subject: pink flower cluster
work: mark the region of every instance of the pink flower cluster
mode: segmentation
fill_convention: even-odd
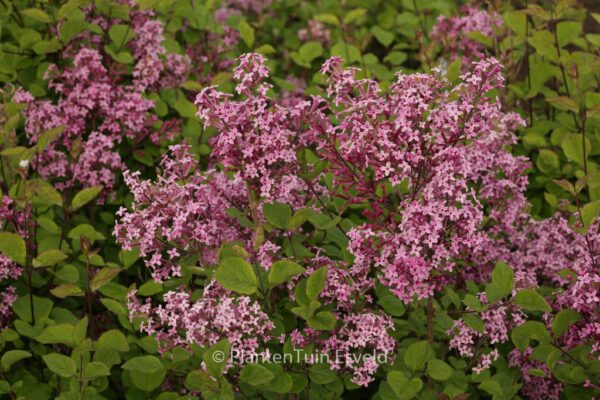
[[[229,170],[237,172],[250,188],[266,201],[277,200],[300,206],[304,204],[304,198],[298,198],[297,193],[302,190],[307,191],[306,185],[299,177],[300,168],[296,153],[304,123],[309,117],[312,111],[310,102],[302,102],[290,110],[277,106],[270,108],[266,92],[272,86],[264,82],[270,72],[262,55],[251,53],[240,57],[239,64],[234,71],[234,78],[239,82],[234,90],[245,98],[238,101],[231,100],[231,96],[220,92],[213,86],[203,89],[198,95],[195,103],[198,108],[197,115],[205,121],[205,126],[211,126],[217,129],[217,135],[210,140],[213,147],[211,155],[215,162],[221,163]]]
[[[185,145],[173,145],[161,163],[161,173],[156,183],[140,180],[138,172],[124,171],[125,181],[134,196],[131,212],[122,207],[117,214],[120,218],[115,225],[115,235],[119,243],[126,249],[137,247],[151,269],[153,278],[158,281],[182,275],[179,264],[180,257],[197,256],[200,264],[212,264],[216,262],[217,252],[221,244],[249,237],[249,232],[237,224],[234,218],[228,216],[226,212],[229,207],[245,207],[247,203],[246,188],[240,179],[229,180],[223,173],[212,170],[205,172],[199,172],[197,161],[189,154],[190,147]]]
[[[521,223],[514,232],[497,246],[494,250],[490,249],[490,256],[507,262],[516,270],[516,278],[521,277],[529,284],[523,286],[551,285],[563,289],[556,296],[555,309],[570,309],[581,313],[582,319],[561,339],[568,348],[590,341],[595,351],[600,350],[600,322],[596,311],[600,303],[600,277],[598,269],[600,250],[600,235],[598,231],[599,223],[593,224],[585,234],[577,233],[568,221],[567,214],[559,212],[553,218],[537,221],[529,217],[520,219]],[[560,272],[569,271],[566,275]]]
[[[330,44],[331,40],[331,35],[325,24],[315,19],[308,20],[308,27],[298,30],[298,38],[301,40],[306,42],[311,41],[316,41],[320,43],[325,46]]]
[[[328,338],[320,337],[319,332],[306,328],[301,331],[295,330],[290,335],[293,343],[296,347],[301,348],[309,344],[314,344],[317,352],[312,362],[320,362],[320,355],[326,355],[331,368],[338,371],[350,371],[353,376],[352,381],[356,384],[365,386],[374,380],[374,375],[379,368],[381,362],[390,363],[394,362],[394,353],[396,346],[395,340],[390,336],[389,332],[394,330],[394,325],[390,317],[384,314],[375,314],[368,311],[360,313],[349,313],[344,316],[342,326],[338,329],[330,333]]]
[[[494,11],[479,10],[476,4],[466,4],[460,8],[459,16],[449,17],[440,15],[431,33],[431,39],[442,44],[444,52],[448,53],[451,61],[461,56],[466,63],[480,59],[485,57],[485,46],[481,43],[468,37],[469,33],[477,32],[486,36],[491,37],[496,36],[496,32],[503,24],[502,17]]]
[[[10,227],[23,238],[28,238],[28,225],[31,225],[31,219],[28,211],[21,211],[17,209],[13,200],[8,196],[3,196],[0,202],[0,224],[4,227]],[[2,288],[3,292],[0,297],[0,328],[7,326],[13,314],[11,307],[17,297],[16,291],[14,287],[10,285]],[[22,268],[5,255],[0,254],[0,283],[5,284],[20,277],[22,273]]]
[[[506,147],[515,141],[512,131],[524,123],[518,115],[502,112],[499,102],[486,96],[486,91],[503,86],[500,66],[494,58],[474,64],[473,71],[462,76],[463,83],[449,90],[443,78],[425,74],[398,75],[398,81],[391,86],[389,95],[382,96],[375,81],[355,79],[355,69],[342,69],[341,59],[334,58],[327,61],[323,67],[331,82],[328,91],[334,104],[341,108],[335,114],[339,123],[334,126],[323,121],[313,128],[314,140],[320,153],[329,163],[335,186],[342,189],[331,194],[344,198],[348,204],[359,204],[365,208],[364,215],[373,222],[350,230],[348,250],[355,256],[353,267],[367,273],[375,267],[381,282],[405,302],[432,295],[437,280],[453,269],[459,260],[464,260],[495,245],[495,232],[508,217],[518,218],[522,214],[525,202],[523,194],[527,181],[522,175],[527,165],[525,158],[512,156]],[[490,231],[482,229],[484,219],[491,220]]]
[[[166,54],[166,51],[162,44],[164,40],[163,30],[163,26],[160,21],[152,20],[146,20],[141,23],[133,25],[133,29],[136,35],[129,46],[132,50],[135,58],[139,60],[136,65],[133,72],[133,85],[136,90],[140,91],[144,91],[148,89],[158,89],[172,87],[176,87],[184,81],[191,69],[191,61],[187,55],[182,55],[175,53]]]
[[[370,293],[375,286],[375,280],[371,277],[362,269],[349,266],[342,262],[333,260],[328,257],[318,255],[306,261],[306,271],[303,275],[306,277],[310,276],[313,272],[323,267],[327,267],[327,275],[324,287],[318,299],[325,304],[335,304],[337,313],[351,312],[358,306],[367,305],[372,303],[373,299]],[[291,280],[288,286],[290,296],[294,299],[294,289],[300,276]]]
[[[305,90],[307,85],[305,80],[291,75],[286,77],[286,81],[294,87],[290,89],[286,89],[282,90],[277,100],[277,104],[289,109],[293,108],[300,103],[307,100],[307,96],[305,94]]]
[[[228,339],[231,347],[246,359],[266,356],[268,350],[261,348],[271,338],[270,333],[274,326],[257,302],[246,296],[233,296],[213,282],[205,288],[203,297],[195,301],[191,301],[189,293],[182,291],[169,291],[163,297],[164,304],[153,307],[149,298],[142,304],[135,296],[135,291],[130,293],[128,303],[131,319],[142,318],[141,330],[156,337],[160,344],[161,352],[176,346],[188,347],[191,343],[201,346],[211,346],[223,339]],[[234,360],[230,359],[228,367],[232,366]]]
[[[529,399],[536,400],[557,400],[561,398],[561,394],[564,390],[563,384],[549,377],[551,373],[545,363],[531,359],[533,349],[528,349],[523,353],[515,348],[509,355],[509,366],[520,370],[523,383],[521,390],[522,395]],[[537,376],[530,374],[530,369],[538,369],[543,371],[548,375],[545,377],[541,376]]]
[[[16,291],[13,286],[3,287],[3,292],[0,298],[0,328],[7,326],[13,314],[11,307],[14,302],[17,298]],[[0,281],[11,279],[18,279],[22,271],[20,267],[6,256],[0,254]]]
[[[88,31],[72,39],[63,52],[63,57],[72,59],[72,66],[66,66],[62,70],[54,64],[47,69],[48,87],[58,96],[56,101],[34,99],[28,92],[20,91],[15,94],[14,102],[25,103],[26,132],[32,144],[37,143],[41,134],[50,129],[63,126],[64,130],[44,151],[33,167],[46,179],[56,179],[58,188],[63,189],[78,185],[85,187],[103,185],[105,194],[111,194],[115,183],[115,176],[124,166],[117,148],[126,137],[136,144],[148,139],[156,143],[165,139],[171,139],[179,127],[180,122],[176,120],[165,120],[157,130],[154,125],[159,121],[152,113],[154,102],[144,97],[143,91],[179,85],[185,78],[189,70],[189,59],[177,54],[167,54],[163,46],[163,28],[161,22],[151,19],[152,13],[135,10],[131,11],[131,24],[134,37],[127,45],[135,60],[132,85],[123,66],[113,61],[109,55],[87,47],[86,43],[94,43],[94,48],[104,48],[103,39]],[[117,19],[110,19],[94,14],[94,7],[87,7],[86,18],[107,30],[123,21]]]
[[[456,349],[462,357],[473,358],[477,360],[477,364],[472,370],[478,374],[485,370],[490,368],[491,364],[499,357],[499,353],[496,348],[483,355],[481,351],[491,345],[506,343],[509,339],[509,332],[515,327],[525,322],[525,316],[519,308],[510,303],[499,303],[489,304],[484,293],[479,295],[480,303],[488,306],[488,310],[477,313],[483,322],[484,328],[481,332],[466,325],[463,319],[456,320],[453,327],[447,332],[451,339],[449,345],[450,349]],[[474,312],[472,309],[466,312]]]
[[[593,224],[586,234],[579,233],[570,226],[565,214],[559,212],[553,218],[537,221],[525,214],[513,220],[513,228],[498,237],[504,237],[486,252],[484,259],[504,260],[515,269],[515,291],[527,287],[536,287],[543,284],[558,288],[556,295],[547,299],[554,311],[569,310],[579,312],[580,318],[556,342],[567,350],[583,345],[591,346],[593,356],[598,357],[600,350],[600,321],[597,311],[600,306],[600,276],[598,270],[598,254],[600,254],[600,235],[598,231],[599,223]],[[483,339],[486,344],[502,343],[507,340],[506,332],[525,320],[518,310],[513,310],[511,319],[502,315],[502,309],[506,309],[506,305],[496,306],[479,314],[486,326],[485,332],[481,334],[466,326],[462,320],[455,321],[455,328],[448,333],[453,337],[450,343],[463,356],[474,357],[473,350]],[[509,356],[509,366],[520,368],[524,384],[521,390],[524,395],[533,399],[559,399],[564,385],[548,376],[552,376],[545,364],[530,358],[533,349],[529,348],[523,353],[516,349]],[[533,376],[528,373],[531,368],[541,369],[547,373],[548,377]],[[496,327],[493,332],[488,331],[490,322]],[[545,323],[552,323],[549,314],[545,316]],[[490,310],[495,310],[494,314],[490,314]]]
[[[256,14],[260,14],[264,10],[274,1],[272,0],[224,0],[224,5],[240,11],[247,12],[252,12]]]

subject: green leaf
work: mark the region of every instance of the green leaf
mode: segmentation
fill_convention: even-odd
[[[77,369],[75,361],[68,357],[57,353],[46,354],[42,357],[44,362],[51,371],[62,377],[67,378],[71,377],[75,375],[77,371]]]
[[[128,311],[126,307],[121,303],[115,300],[107,298],[103,298],[99,300],[107,309],[116,314],[120,316],[126,316],[128,315]]]
[[[525,39],[527,30],[526,27],[527,22],[526,15],[521,11],[510,11],[503,14],[503,18],[506,26],[519,36],[519,37]]]
[[[44,252],[38,255],[33,261],[33,266],[37,268],[40,267],[45,267],[54,265],[66,259],[68,257],[63,252],[57,249],[52,249]]]
[[[69,19],[62,24],[60,28],[60,37],[63,44],[68,42],[77,35],[86,29],[86,24],[84,21],[77,19]]]
[[[550,312],[551,308],[547,301],[535,290],[530,288],[527,288],[522,290],[517,293],[514,299],[515,304],[527,310],[535,311]]]
[[[383,46],[387,47],[393,42],[395,37],[393,33],[383,29],[378,26],[374,26],[371,28],[371,32],[375,37]]]
[[[0,155],[8,157],[11,157],[23,159],[23,157],[22,157],[24,153],[28,154],[28,148],[21,146],[16,146],[9,148],[5,149],[0,152]]]
[[[30,8],[19,11],[21,14],[37,21],[45,23],[50,23],[51,19],[49,15],[44,11],[40,9],[34,8]]]
[[[427,368],[427,374],[432,378],[439,381],[445,381],[449,379],[454,373],[454,369],[444,361],[437,359],[433,359],[429,361]]]
[[[115,49],[114,49],[116,45],[111,45],[109,46],[104,46],[104,49],[106,52],[108,54],[116,61],[123,64],[132,64],[134,60],[133,56],[129,53],[130,52],[125,50],[117,53]]]
[[[197,108],[195,107],[193,103],[188,100],[184,98],[180,98],[175,101],[173,106],[178,112],[181,116],[185,118],[192,119],[196,117]]]
[[[489,302],[491,303],[512,293],[513,282],[514,278],[514,273],[510,267],[503,263],[497,263],[492,273],[492,280],[490,284],[486,286],[486,294]]]
[[[552,372],[555,378],[564,383],[574,385],[582,384],[587,378],[588,380],[585,370],[581,366],[577,366],[572,364],[559,364],[552,368]]]
[[[483,333],[485,329],[485,325],[482,319],[477,315],[470,313],[465,313],[462,318],[466,325],[470,328],[475,330],[480,333]]]
[[[327,275],[327,267],[321,267],[310,275],[307,281],[306,288],[306,294],[309,300],[316,301],[323,290],[325,286]]]
[[[361,17],[366,14],[367,10],[363,8],[357,8],[350,11],[345,15],[344,19],[344,23],[349,24],[355,21]]]
[[[359,49],[355,46],[351,44],[342,41],[338,41],[335,45],[331,47],[330,56],[339,56],[343,58],[347,62],[361,62],[361,53]]]
[[[161,369],[152,373],[143,372],[138,370],[129,371],[130,377],[131,375],[131,380],[136,388],[140,389],[146,392],[150,392],[161,386],[161,385],[165,378],[166,374],[166,369]]]
[[[147,355],[145,356],[140,356],[130,359],[123,364],[122,369],[130,371],[137,371],[141,373],[148,374],[152,374],[163,370],[164,368],[162,364],[158,358],[154,356]]]
[[[249,384],[253,386],[257,386],[269,383],[273,380],[275,376],[267,369],[261,365],[257,364],[247,364],[243,369],[240,375],[240,382]]]
[[[122,263],[123,268],[128,268],[132,265],[139,259],[140,255],[139,250],[136,248],[129,250],[121,250],[119,253],[119,259]]]
[[[163,289],[163,285],[160,283],[153,280],[149,280],[139,287],[138,291],[138,295],[144,296],[149,297],[147,296],[152,296],[156,294],[161,292]]]
[[[108,33],[110,38],[117,47],[117,48],[121,48],[131,40],[135,37],[135,33],[129,25],[122,25],[118,24],[120,25],[115,25],[111,26]]]
[[[296,211],[290,219],[287,228],[293,230],[299,227],[307,221],[311,216],[315,214],[313,210],[309,208],[303,208]]]
[[[293,277],[297,275],[306,272],[304,268],[298,264],[292,261],[288,260],[280,260],[272,264],[268,277],[270,286],[273,287],[282,283],[289,281]]]
[[[556,32],[558,40],[559,46],[563,47],[573,42],[576,38],[580,36],[582,32],[582,23],[573,21],[564,21],[558,23],[556,27]]]
[[[78,11],[79,11],[76,3],[72,2],[68,2],[68,3],[62,5],[58,10],[56,14],[56,15],[59,20],[63,20],[68,18],[70,17]]]
[[[220,264],[215,273],[215,278],[224,288],[243,294],[251,294],[255,293],[258,287],[258,281],[251,265],[244,260],[238,257],[230,257],[223,260]]]
[[[330,24],[330,25],[339,26],[340,22],[337,16],[333,14],[318,14],[314,16],[314,19],[318,21]]]
[[[218,256],[219,262],[226,258],[234,257],[238,257],[244,259],[249,259],[249,254],[243,246],[245,244],[238,242],[232,242],[223,244],[219,250]]]
[[[538,157],[536,161],[537,166],[540,171],[548,175],[559,169],[560,165],[559,159],[557,155],[554,151],[546,149],[541,149]]]
[[[12,305],[13,310],[21,320],[32,323],[30,296],[21,296]],[[53,306],[53,302],[49,299],[40,297],[33,295],[33,303],[36,321],[38,321],[49,316]]]
[[[579,107],[576,101],[568,97],[564,96],[557,96],[551,97],[546,98],[546,101],[554,106],[559,109],[563,110],[567,110],[575,112],[579,112]]]
[[[536,340],[542,343],[548,341],[550,337],[543,323],[536,321],[528,321],[523,324],[516,327],[511,334],[511,339],[513,343],[519,350],[524,351],[530,346],[530,340]]]
[[[40,335],[36,337],[36,340],[44,344],[63,344],[68,345],[73,343],[73,337],[74,327],[69,324],[59,324],[47,327],[46,327]]]
[[[471,293],[467,293],[464,297],[463,299],[463,303],[468,307],[475,311],[484,311],[488,308],[486,306],[482,305],[478,298],[472,294]]]
[[[323,230],[327,230],[332,228],[336,226],[340,221],[342,219],[338,216],[332,218],[325,214],[315,214],[309,217],[309,221],[317,228]]]
[[[310,64],[315,58],[319,57],[323,54],[323,50],[322,46],[319,42],[313,41],[309,41],[301,46],[298,51],[301,58],[305,61]]]
[[[338,379],[337,374],[331,370],[328,364],[324,363],[319,363],[312,365],[309,369],[309,374],[310,380],[318,384],[325,385],[330,384]]]
[[[288,226],[288,223],[291,217],[291,211],[290,207],[286,204],[275,202],[273,203],[268,203],[263,205],[263,212],[266,219],[270,224],[277,228],[282,230],[286,230]]]
[[[390,371],[387,376],[387,381],[390,387],[399,399],[404,400],[409,400],[415,397],[423,387],[423,384],[421,380],[417,378],[414,378],[410,380],[400,371]]]
[[[201,91],[203,87],[200,83],[192,80],[190,80],[182,83],[180,86],[185,89],[190,91],[197,92]]]
[[[62,46],[57,38],[54,38],[50,40],[43,40],[36,43],[33,47],[34,52],[37,54],[48,54],[56,52],[62,48]]]
[[[71,283],[62,283],[49,291],[56,297],[60,298],[64,298],[72,296],[83,296],[85,293],[80,287],[75,284]]]
[[[204,353],[203,360],[206,365],[208,372],[214,377],[220,377],[229,359],[231,346],[227,339],[223,339],[211,347]]]
[[[554,319],[552,323],[551,329],[555,337],[559,337],[563,335],[574,323],[578,322],[581,318],[581,314],[572,310],[566,309],[558,312]]]
[[[311,317],[315,310],[308,307],[294,307],[290,309],[293,313],[301,317],[302,319],[307,320]]]
[[[114,329],[105,332],[101,335],[96,344],[96,350],[111,350],[120,352],[124,352],[129,351],[129,345],[127,340],[124,334],[118,330]]]
[[[484,381],[479,385],[479,389],[480,389],[493,396],[502,396],[503,392],[502,388],[499,383],[491,379],[489,379]]]
[[[413,371],[418,371],[422,369],[432,354],[428,341],[420,341],[410,345],[407,349],[404,357],[404,361],[407,366]]]
[[[71,210],[76,210],[80,208],[95,198],[102,191],[103,187],[101,186],[96,186],[94,187],[86,188],[77,193],[74,197],[71,203]]]
[[[59,134],[60,134],[65,130],[66,126],[62,125],[57,127],[50,129],[42,133],[39,138],[36,145],[37,151],[41,153],[47,146],[57,138]]]
[[[21,360],[32,357],[32,355],[30,352],[22,350],[12,350],[5,352],[2,356],[0,360],[0,364],[4,371],[8,371],[13,364]]]
[[[268,55],[276,53],[276,51],[274,47],[268,44],[264,44],[255,49],[255,52],[258,53],[265,55]]]
[[[554,179],[553,182],[559,186],[564,190],[573,195],[575,195],[576,194],[575,189],[572,183],[565,179],[559,179],[561,180]]]
[[[103,286],[108,283],[118,275],[123,269],[111,267],[105,267],[95,274],[92,280],[90,287],[92,291],[96,291]]]
[[[184,384],[186,388],[190,390],[203,392],[210,390],[217,390],[217,382],[212,379],[209,374],[202,370],[195,370],[188,373],[185,380]]]
[[[590,203],[585,204],[581,209],[581,217],[583,221],[583,225],[585,229],[588,229],[598,218],[600,214],[600,199]]]
[[[403,302],[397,297],[391,294],[385,294],[379,298],[378,303],[387,313],[395,317],[399,317],[405,314],[406,310]]]
[[[91,225],[87,224],[81,224],[70,230],[68,236],[70,239],[79,240],[81,236],[83,236],[90,240],[104,240],[105,236],[99,232],[94,229]]]
[[[308,324],[311,329],[318,330],[330,330],[334,329],[336,324],[336,320],[332,312],[326,311],[321,311],[312,317],[307,320]]]
[[[489,36],[486,35],[479,31],[471,31],[467,33],[466,32],[466,37],[470,39],[483,45],[488,48],[492,48],[494,44],[494,43],[493,39]]]
[[[399,66],[400,65],[407,59],[407,55],[405,52],[397,51],[392,51],[388,53],[384,59],[384,61],[386,61],[395,66]]]
[[[26,245],[23,239],[18,235],[13,233],[7,232],[0,232],[0,253],[1,253],[8,257],[13,261],[22,266],[26,266]]]
[[[254,44],[255,40],[255,34],[254,30],[245,20],[241,19],[239,22],[238,27],[239,32],[245,44],[250,48],[252,48]]]
[[[281,364],[269,363],[264,365],[264,367],[274,374],[275,378],[269,383],[268,387],[269,391],[281,394],[289,393],[292,388],[293,381],[290,375],[284,371]]]
[[[303,306],[307,307],[309,306],[311,302],[308,298],[306,293],[306,289],[307,279],[302,279],[297,283],[295,288],[294,291],[297,303]]]
[[[62,206],[62,196],[54,187],[49,184],[41,183],[41,181],[35,192],[37,197],[38,197],[40,202],[45,206],[50,205],[55,205]]]
[[[89,321],[87,316],[85,316],[76,323],[74,327],[72,337],[74,342],[79,344],[80,343],[84,340],[86,339],[88,326],[89,325]]]
[[[547,375],[545,371],[540,369],[535,368],[531,368],[528,372],[530,376],[546,377]]]
[[[103,376],[110,376],[110,372],[108,368],[104,363],[100,362],[90,362],[84,367],[83,379],[92,379]]]
[[[549,58],[550,60],[554,61],[558,60],[558,54],[555,46],[554,37],[552,33],[547,30],[539,30],[534,33],[528,40],[531,45],[535,48],[537,52],[540,56]]]

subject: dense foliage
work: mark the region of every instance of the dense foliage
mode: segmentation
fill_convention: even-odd
[[[9,399],[381,399],[600,399],[600,33],[600,15],[573,0],[463,2],[455,0],[340,1],[260,0],[115,0],[36,2],[2,0],[0,67],[1,92],[0,123],[0,395]]]

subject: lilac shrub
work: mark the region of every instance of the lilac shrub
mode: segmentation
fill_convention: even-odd
[[[11,2],[1,20],[3,37],[0,79],[9,83],[2,91],[0,161],[0,395],[8,398],[63,399],[353,399],[600,399],[600,208],[597,159],[598,104],[597,37],[587,31],[591,18],[568,0],[550,5],[476,2],[451,8],[452,2],[301,2],[284,0],[158,1],[101,1],[40,4]]]
[[[319,354],[326,354],[330,369],[348,377],[354,385],[368,385],[397,359],[401,327],[397,318],[406,307],[426,314],[424,343],[430,347],[436,337],[446,342],[447,350],[469,361],[468,373],[485,378],[500,360],[514,367],[517,359],[527,359],[532,353],[512,333],[529,327],[531,310],[557,311],[570,307],[582,316],[556,344],[562,351],[597,338],[597,325],[594,315],[598,274],[590,269],[597,239],[574,232],[560,215],[553,221],[535,221],[528,213],[526,159],[509,153],[515,142],[514,131],[525,123],[517,114],[504,111],[494,94],[503,87],[502,67],[494,58],[476,62],[455,86],[438,74],[399,74],[387,93],[382,91],[375,80],[356,78],[356,68],[344,68],[340,58],[329,59],[321,69],[328,81],[327,97],[313,96],[289,105],[274,102],[267,96],[269,71],[262,56],[248,53],[239,58],[233,77],[238,81],[234,94],[220,93],[214,86],[203,89],[197,96],[198,115],[215,130],[208,170],[202,171],[187,145],[173,146],[162,162],[157,181],[141,180],[136,172],[125,172],[126,181],[134,195],[132,207],[120,209],[115,235],[126,250],[137,247],[156,280],[179,287],[159,298],[140,301],[133,291],[129,298],[130,319],[159,340],[163,352],[178,346],[218,346],[224,339],[233,348],[263,357],[289,345],[313,353],[304,363],[317,367]],[[450,285],[466,294],[464,316],[446,321],[441,331],[432,324],[440,298]],[[563,386],[548,377],[528,377],[529,368],[543,368],[534,360],[523,365],[523,394],[553,397]],[[565,287],[550,306],[536,290],[546,283]],[[223,373],[235,381],[246,360],[229,361]],[[196,273],[207,274],[201,289],[185,288]],[[508,360],[501,349],[512,341],[518,346]],[[392,355],[384,361],[363,356],[377,352]],[[293,269],[283,282],[274,277],[283,269]],[[577,277],[560,274],[563,268],[571,268]],[[525,296],[534,296],[542,305],[533,306]],[[387,388],[395,384],[388,374]],[[491,278],[484,291],[478,288]]]

